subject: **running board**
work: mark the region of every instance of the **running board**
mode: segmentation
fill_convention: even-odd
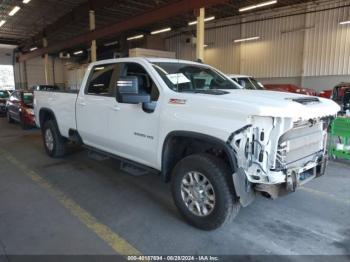
[[[148,174],[149,172],[144,169],[126,162],[121,162],[120,167],[121,170],[133,176],[142,176]]]
[[[125,172],[132,175],[137,176],[139,176],[147,174],[154,174],[159,175],[160,173],[161,172],[151,167],[146,166],[125,158],[94,148],[91,147],[86,145],[82,145],[89,150],[88,156],[98,161],[102,161],[110,159],[116,159],[120,161],[121,162],[120,169]]]

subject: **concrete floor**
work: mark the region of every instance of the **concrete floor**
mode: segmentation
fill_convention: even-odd
[[[274,201],[259,197],[252,205],[243,209],[231,225],[213,232],[203,232],[188,225],[182,220],[173,204],[168,184],[164,184],[157,176],[149,175],[134,177],[119,171],[119,163],[114,160],[97,161],[90,158],[85,150],[76,150],[63,159],[50,159],[44,151],[39,130],[22,131],[20,127],[14,124],[8,125],[4,119],[0,119],[0,161],[0,254],[115,254],[115,250],[93,230],[80,220],[54,196],[28,176],[33,171],[45,180],[54,190],[58,190],[98,220],[100,224],[105,225],[129,243],[143,254],[201,254],[223,255],[227,254],[244,255],[268,254],[287,255],[350,255],[350,164],[330,162],[327,175],[311,182],[297,192]],[[20,165],[8,160],[10,154]]]

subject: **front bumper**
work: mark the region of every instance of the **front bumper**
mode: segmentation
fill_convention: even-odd
[[[287,171],[286,172],[286,187],[287,191],[291,192],[295,192],[298,187],[307,183],[317,177],[319,177],[325,174],[326,167],[328,163],[328,157],[326,154],[322,159],[321,161],[307,165],[303,168],[291,169]]]
[[[316,178],[324,175],[326,168],[328,164],[328,156],[324,155],[322,159],[317,162],[309,164],[301,168],[292,168],[284,171],[285,175],[285,182],[278,184],[255,184],[255,190],[266,193],[273,199],[280,197],[289,193],[294,192],[301,186],[307,183]]]
[[[23,115],[23,119],[24,123],[28,126],[32,126],[34,127],[36,126],[35,117],[34,115],[30,114],[25,114]]]

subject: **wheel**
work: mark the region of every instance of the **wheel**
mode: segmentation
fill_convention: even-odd
[[[55,121],[51,120],[50,120],[46,122],[45,122],[42,129],[44,146],[46,151],[49,156],[55,158],[64,156],[66,153],[66,149],[67,145],[66,140],[65,138],[61,136],[59,130]]]
[[[187,222],[196,227],[205,230],[213,230],[218,228],[233,219],[239,213],[240,205],[234,191],[233,183],[229,169],[225,162],[215,157],[208,154],[198,154],[189,156],[181,160],[175,167],[172,176],[172,193],[175,204],[178,209]]]
[[[7,122],[9,123],[13,123],[14,121],[11,117],[9,112],[7,109],[6,114]]]

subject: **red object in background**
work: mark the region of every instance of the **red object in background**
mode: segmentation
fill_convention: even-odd
[[[6,113],[8,121],[11,122],[15,121],[20,123],[23,129],[36,126],[35,122],[35,118],[33,108],[33,92],[31,91],[15,90],[11,95],[7,101],[6,106]]]
[[[325,90],[321,91],[318,95],[320,97],[331,99],[332,94],[333,90],[331,89],[329,90]]]
[[[286,92],[302,94],[313,96],[317,96],[317,92],[315,90],[307,88],[301,88],[295,85],[291,84],[264,84],[265,89],[268,90],[275,91]]]

